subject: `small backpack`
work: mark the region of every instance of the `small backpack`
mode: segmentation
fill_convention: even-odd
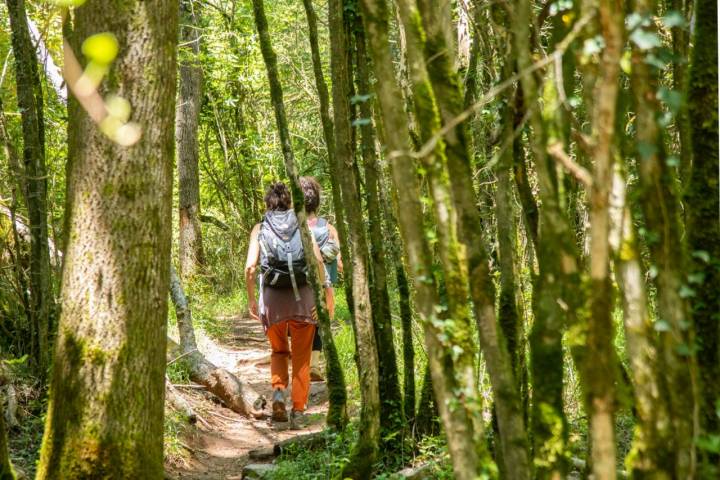
[[[261,280],[263,286],[274,288],[293,288],[296,299],[299,299],[298,286],[307,285],[307,268],[297,219],[293,210],[271,211],[265,214],[260,229],[258,239],[261,251],[260,260]]]
[[[338,243],[330,236],[330,232],[327,221],[324,217],[319,217],[315,225],[311,229],[322,256],[325,265],[326,275],[330,280],[332,284],[338,284],[338,266],[337,257],[340,251]]]

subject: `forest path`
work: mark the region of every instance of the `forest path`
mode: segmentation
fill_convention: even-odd
[[[301,430],[289,430],[289,424],[274,424],[268,420],[256,420],[243,417],[220,404],[204,390],[179,388],[201,418],[195,426],[188,427],[180,439],[183,448],[187,454],[182,457],[169,458],[166,464],[166,477],[176,479],[241,480],[243,466],[250,462],[248,452],[254,449],[269,447],[279,441],[322,430],[327,409],[327,390],[324,382],[313,382],[311,388],[308,411],[309,425]],[[196,331],[198,347],[209,361],[237,375],[241,381],[269,399],[272,393],[270,382],[270,348],[261,326],[257,321],[249,318],[235,317],[220,319],[233,324],[232,334],[220,342],[215,341],[201,331]]]

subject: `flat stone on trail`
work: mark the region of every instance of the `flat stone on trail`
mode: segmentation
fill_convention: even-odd
[[[266,474],[270,472],[276,468],[276,466],[272,464],[248,464],[243,468],[242,475],[243,480],[257,479],[261,479],[265,478]]]

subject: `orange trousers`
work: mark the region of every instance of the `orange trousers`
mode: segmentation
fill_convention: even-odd
[[[293,380],[291,397],[294,411],[304,411],[308,400],[310,385],[310,365],[312,345],[316,326],[305,321],[287,320],[270,326],[267,333],[272,350],[271,359],[271,381],[273,389],[279,388],[284,389],[288,387],[288,357],[291,356]],[[289,348],[288,329],[290,333],[291,349]]]

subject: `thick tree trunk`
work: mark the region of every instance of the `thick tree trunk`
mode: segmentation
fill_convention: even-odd
[[[179,84],[176,119],[177,166],[179,182],[179,263],[180,273],[183,278],[189,278],[196,274],[205,262],[204,256],[200,215],[198,128],[202,97],[203,73],[199,62],[200,44],[200,34],[197,19],[199,15],[199,3],[194,3],[190,0],[182,0],[180,6],[180,40],[178,68]]]
[[[432,259],[428,242],[424,231],[423,212],[420,197],[420,188],[415,165],[408,153],[411,143],[407,119],[403,112],[402,94],[395,80],[388,40],[389,16],[387,5],[383,0],[362,0],[363,18],[368,40],[368,49],[373,61],[376,77],[376,92],[378,96],[392,169],[392,177],[398,198],[400,230],[405,243],[409,265],[413,269],[412,276],[415,280],[416,293],[415,297],[417,310],[425,331],[425,338],[435,394],[447,437],[455,474],[459,480],[474,479],[481,471],[483,453],[482,426],[474,423],[472,410],[477,411],[477,392],[468,388],[474,383],[474,374],[467,375],[466,350],[457,361],[453,351],[458,352],[457,346],[464,349],[467,342],[471,342],[472,332],[463,324],[453,331],[448,331],[449,324],[438,319],[435,310],[438,303],[437,289],[432,272]],[[448,401],[457,396],[458,392],[464,392],[457,402]],[[474,348],[470,344],[469,353]]]
[[[382,216],[380,193],[380,171],[376,152],[374,127],[371,122],[366,122],[361,125],[361,152],[364,164],[365,184],[367,196],[368,225],[371,267],[370,286],[373,321],[379,357],[379,381],[381,426],[384,436],[400,431],[404,425],[403,398],[400,390],[387,280],[387,253],[382,228]],[[355,32],[357,59],[357,68],[356,73],[358,96],[371,95],[369,83],[370,74],[363,26],[359,17],[356,18],[359,25],[355,25]],[[367,99],[359,104],[360,118],[369,120],[373,118],[371,99]],[[392,443],[401,440],[400,436],[392,435]]]
[[[122,147],[110,141],[74,98],[69,103],[69,154],[66,221],[67,240],[63,270],[62,306],[51,387],[51,393],[37,478],[161,478],[163,474],[163,424],[166,332],[171,233],[171,200],[177,25],[177,1],[155,0],[148,2],[129,1],[111,8],[101,2],[91,2],[75,9],[74,49],[91,34],[110,30],[117,38],[121,50],[110,71],[108,83],[133,106],[133,118],[142,128],[142,138],[132,147]],[[138,39],[143,39],[143,49],[130,48]]]
[[[691,60],[688,99],[689,109],[693,114],[692,140],[693,162],[686,198],[688,248],[692,258],[690,278],[697,279],[692,287],[694,291],[692,314],[696,331],[696,339],[699,349],[697,354],[702,388],[701,421],[707,434],[720,434],[720,420],[716,413],[716,406],[720,398],[720,298],[720,241],[718,169],[718,69],[717,2],[712,0],[697,0],[695,16],[696,21],[694,45]],[[720,464],[716,453],[713,464]]]
[[[348,70],[349,41],[343,4],[343,0],[331,0],[328,7],[331,42],[331,61],[333,108],[335,131],[336,170],[340,176],[340,183],[348,224],[348,237],[340,241],[351,245],[351,258],[345,260],[352,262],[352,272],[353,314],[355,330],[356,358],[359,376],[362,402],[360,418],[360,436],[354,449],[350,463],[343,469],[343,477],[368,478],[372,469],[372,464],[376,458],[380,435],[380,410],[378,353],[373,324],[373,316],[368,279],[370,273],[368,248],[357,182],[350,123],[350,107],[349,103],[351,83]]]
[[[304,252],[313,252],[312,235],[308,227],[304,206],[304,197],[295,163],[286,117],[282,90],[277,67],[277,57],[273,50],[264,9],[263,0],[253,0],[253,7],[255,22],[259,37],[261,50],[266,67],[270,88],[270,92],[286,170],[289,177],[295,211],[299,222]],[[319,266],[315,261],[307,261],[310,271],[309,280],[314,292],[316,309],[318,317],[318,326],[323,342],[328,367],[327,371],[329,394],[329,404],[327,418],[328,425],[340,429],[346,425],[347,419],[345,382],[332,335],[330,320],[323,293],[324,289],[321,280]]]
[[[634,93],[636,116],[636,146],[639,183],[639,195],[646,229],[649,233],[646,239],[651,258],[651,264],[657,272],[655,280],[657,288],[657,328],[660,332],[660,361],[669,386],[670,419],[672,419],[674,463],[674,478],[693,478],[696,470],[696,457],[694,441],[697,436],[698,383],[696,360],[693,351],[693,328],[689,321],[688,306],[681,293],[685,278],[684,269],[686,265],[683,243],[681,239],[680,206],[676,190],[676,179],[673,169],[667,165],[663,136],[657,121],[661,109],[657,101],[658,72],[646,60],[646,55],[653,51],[642,50],[633,42],[631,85]],[[636,13],[642,17],[652,15],[655,10],[653,0],[636,0]],[[654,27],[650,25],[637,27],[647,30],[649,34],[654,34]]]
[[[498,326],[495,310],[495,289],[490,275],[488,261],[483,240],[483,229],[477,210],[472,180],[472,174],[465,135],[465,125],[461,124],[444,135],[447,155],[447,166],[453,193],[454,207],[458,214],[459,240],[465,247],[470,292],[479,333],[481,346],[493,389],[500,433],[504,470],[510,478],[522,479],[530,477],[530,466],[528,443],[518,385],[515,380],[513,365],[503,333]],[[442,120],[446,124],[462,113],[463,105],[458,74],[453,65],[452,45],[447,42],[448,34],[444,31],[451,23],[450,17],[427,0],[420,0],[418,4],[427,35],[425,50],[426,57],[432,60],[429,76]]]
[[[47,207],[47,172],[45,164],[45,140],[42,90],[39,77],[36,59],[27,24],[24,0],[7,0],[8,10],[12,32],[12,40],[14,55],[18,106],[22,115],[24,175],[23,182],[31,234],[30,276],[30,300],[33,336],[33,360],[38,374],[43,380],[48,373],[51,352],[50,335],[50,322],[53,303],[50,262],[48,246]]]

